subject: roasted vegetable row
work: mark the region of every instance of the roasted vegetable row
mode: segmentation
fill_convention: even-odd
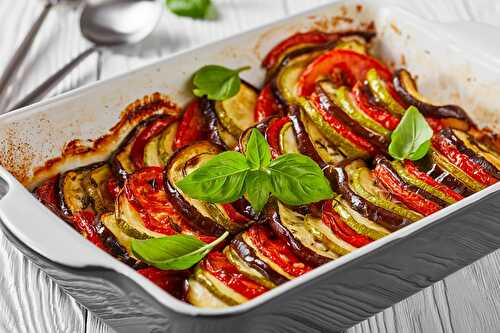
[[[161,114],[148,117],[135,127],[106,161],[64,172],[46,181],[33,192],[42,202],[97,246],[134,268],[170,293],[197,306],[218,307],[240,304],[308,271],[385,236],[495,183],[500,179],[500,140],[488,130],[479,129],[463,109],[455,105],[436,105],[419,94],[415,80],[404,68],[393,72],[370,54],[371,32],[357,31],[330,33],[313,31],[294,35],[278,44],[264,59],[263,66],[267,71],[266,81],[260,91],[243,80],[237,94],[225,100],[212,100],[205,96],[194,99],[181,115]],[[191,198],[176,185],[179,181],[222,152],[230,150],[245,152],[253,128],[264,134],[273,158],[290,153],[299,153],[309,157],[321,167],[335,194],[332,199],[301,206],[289,206],[272,198],[261,213],[256,213],[245,197],[231,203],[211,203]],[[208,244],[227,231],[232,236],[212,251],[192,269],[172,271],[152,267],[139,260],[130,247],[133,239],[145,240],[179,234],[191,235]],[[409,106],[417,107],[434,130],[428,154],[417,161],[392,159],[388,151],[391,137]]]

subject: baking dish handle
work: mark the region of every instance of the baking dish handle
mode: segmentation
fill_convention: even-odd
[[[95,247],[54,214],[41,203],[20,183],[6,170],[0,166],[0,223],[22,242],[39,254],[55,262],[75,267],[81,267],[89,265],[109,266],[105,264],[107,257],[104,252],[96,251]]]

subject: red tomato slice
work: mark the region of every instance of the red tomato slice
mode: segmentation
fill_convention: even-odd
[[[70,218],[76,230],[87,239],[94,244],[106,252],[111,253],[111,251],[102,241],[99,235],[95,226],[95,213],[88,211],[81,211],[74,215]]]
[[[479,165],[471,160],[468,156],[464,154],[459,152],[458,148],[454,145],[446,140],[442,135],[434,135],[432,139],[432,143],[433,147],[437,149],[441,153],[451,162],[471,177],[482,184],[487,186],[495,184],[498,180],[483,168]]]
[[[164,190],[163,183],[163,175],[162,168],[158,167],[148,167],[140,170],[129,176],[124,186],[125,195],[129,201],[140,214],[146,227],[153,231],[167,235],[172,235],[179,232],[183,233],[192,234],[198,237],[203,241],[210,242],[216,238],[209,236],[204,236],[191,228],[182,215],[178,213],[168,199]]]
[[[282,54],[289,48],[299,44],[321,44],[329,41],[338,39],[339,35],[338,33],[326,33],[318,31],[312,31],[304,33],[297,33],[293,35],[282,41],[271,50],[266,56],[262,62],[262,66],[268,69],[274,66]]]
[[[376,153],[376,148],[371,144],[363,138],[352,131],[342,122],[333,115],[327,110],[323,106],[320,101],[319,95],[314,91],[310,97],[310,101],[313,105],[319,112],[326,122],[337,132],[352,143],[354,145],[368,152],[372,155]]]
[[[116,199],[121,189],[118,183],[118,182],[114,176],[111,176],[108,181],[106,187],[108,192],[113,200],[117,200]]]
[[[239,212],[238,213],[237,209],[230,203],[226,204],[222,204],[222,206],[224,210],[232,222],[233,222],[240,224],[245,224],[247,223],[251,220]]]
[[[239,271],[236,266],[230,263],[225,255],[219,252],[210,252],[202,262],[201,265],[203,269],[207,271],[227,286],[248,299],[254,298],[269,290],[269,289],[254,281],[248,278]]]
[[[281,130],[286,123],[291,122],[288,116],[279,119],[273,122],[266,130],[265,136],[268,143],[270,147],[271,153],[273,159],[278,157],[281,153],[280,144],[280,134]]]
[[[365,113],[374,120],[381,125],[390,130],[394,130],[399,123],[399,119],[394,116],[383,107],[373,103],[371,103],[367,95],[364,91],[362,87],[363,83],[359,82],[354,85],[353,92],[354,99],[356,103],[361,109]]]
[[[358,233],[350,227],[343,221],[341,217],[333,208],[331,200],[327,200],[323,206],[323,210],[321,218],[323,223],[331,228],[333,233],[343,240],[352,245],[356,247],[361,247],[373,241],[370,238]]]
[[[144,167],[144,149],[147,143],[153,138],[161,133],[168,126],[174,121],[178,119],[176,118],[178,117],[168,116],[159,118],[147,126],[137,135],[131,148],[130,154],[130,158],[136,167],[140,168]]]
[[[272,261],[287,273],[295,277],[299,276],[311,270],[312,268],[299,260],[291,251],[288,247],[286,243],[279,238],[273,238],[270,230],[261,225],[254,225],[246,231],[246,233],[253,243],[261,253]]]
[[[202,112],[200,108],[200,101],[196,99],[189,103],[183,115],[180,123],[177,130],[174,145],[174,150],[195,141],[202,140],[206,137],[206,122]]]
[[[352,51],[348,50],[334,49],[317,58],[309,64],[301,75],[298,81],[298,90],[300,96],[308,96],[314,91],[317,80],[323,77],[328,77],[340,69],[349,82],[353,85],[359,81],[365,81],[367,72],[371,69],[374,68],[382,80],[390,82],[392,75],[389,69],[375,58]]]
[[[162,289],[173,295],[175,297],[180,299],[184,299],[184,284],[186,280],[189,275],[189,271],[185,270],[180,271],[166,270],[161,270],[157,268],[153,267],[148,267],[137,270],[137,272],[150,280]]]
[[[440,191],[444,193],[452,198],[457,201],[463,199],[463,196],[457,193],[450,188],[438,182],[433,178],[428,175],[424,172],[420,171],[417,167],[413,162],[409,160],[405,160],[403,163],[407,171],[413,176],[418,179],[423,181],[428,184]]]
[[[254,118],[256,122],[259,122],[270,116],[275,115],[281,113],[281,106],[277,102],[272,92],[272,87],[271,89],[272,82],[268,82],[262,89],[259,94],[255,108]]]
[[[59,174],[53,177],[52,177],[47,180],[42,184],[35,189],[34,193],[40,202],[46,206],[50,209],[55,213],[59,215],[62,213],[59,207],[58,182],[59,184]]]
[[[378,164],[377,164],[374,170],[374,173],[378,180],[391,194],[410,208],[426,216],[438,211],[441,207],[436,203],[427,199],[422,196],[403,187],[386,168]]]

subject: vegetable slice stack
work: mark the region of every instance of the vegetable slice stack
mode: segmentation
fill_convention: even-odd
[[[419,93],[415,80],[407,70],[399,69],[394,72],[371,54],[370,41],[375,33],[364,31],[325,32],[311,31],[292,35],[271,49],[261,64],[267,75],[260,91],[238,75],[249,67],[232,70],[218,65],[203,66],[194,76],[195,96],[179,114],[159,109],[139,120],[130,118],[129,132],[107,160],[64,172],[47,180],[34,190],[34,196],[95,245],[127,264],[174,296],[201,307],[223,307],[244,303],[286,282],[394,232],[495,183],[500,179],[500,139],[488,129],[479,129],[460,106],[434,104]],[[318,174],[329,195],[316,200],[293,202],[300,191],[312,195],[317,188],[298,187],[301,183],[294,178],[277,190],[277,181],[270,181],[267,172],[290,178],[286,163],[275,170],[268,168],[288,156],[312,163],[314,168],[301,167],[302,177]],[[243,169],[230,165],[218,166],[219,175],[244,174],[243,181],[212,182],[216,187],[205,186],[196,199],[178,183],[191,177],[192,173],[217,160],[221,155],[245,160]],[[176,238],[176,249],[167,242],[162,251],[148,248],[148,256],[141,255],[138,244],[150,244]],[[185,260],[175,269],[175,258],[162,258],[175,252]],[[264,152],[247,158],[253,144]],[[210,193],[216,193],[228,200],[210,201]],[[263,134],[258,145],[252,137],[253,132]],[[244,187],[247,181],[254,186],[253,192]],[[408,140],[398,146],[398,140]]]

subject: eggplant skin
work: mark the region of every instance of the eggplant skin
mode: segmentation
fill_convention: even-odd
[[[487,160],[481,156],[476,153],[465,145],[463,141],[458,138],[453,132],[452,128],[443,128],[440,133],[445,139],[456,147],[460,153],[464,154],[470,158],[473,162],[477,164],[493,176],[498,179],[500,179],[500,171],[492,164]]]
[[[455,192],[463,196],[463,197],[467,197],[475,193],[475,192],[453,176],[453,175],[443,170],[437,164],[433,163],[428,167],[426,172],[428,176],[432,177],[434,179],[438,182],[450,188]]]
[[[219,128],[220,124],[215,111],[215,106],[214,102],[210,100],[205,96],[201,98],[200,105],[203,114],[207,120],[208,130],[208,138],[212,143],[217,145],[224,150],[229,150],[229,148],[222,138]]]
[[[384,137],[366,129],[356,121],[352,119],[341,109],[334,103],[331,100],[321,86],[317,85],[316,88],[316,93],[318,94],[320,102],[326,110],[347,126],[350,130],[362,137],[374,145],[378,149],[380,153],[387,154],[387,149],[390,142]]]
[[[260,259],[258,257],[253,249],[245,243],[240,233],[231,242],[230,247],[239,255],[241,259],[251,267],[256,270],[260,273],[266,278],[275,284],[279,285],[284,283],[289,280],[282,276],[275,271],[266,263]]]
[[[416,84],[410,73],[404,69],[397,69],[393,76],[393,85],[395,90],[403,101],[409,105],[415,105],[425,116],[435,118],[456,118],[465,121],[470,124],[473,124],[473,122],[462,108],[457,105],[445,105],[439,106],[430,104],[424,101],[420,100],[409,91],[409,87],[404,84],[406,80],[410,81],[413,86],[414,90],[416,90]]]
[[[392,166],[389,160],[383,156],[379,155],[375,157],[375,163],[380,165],[389,172],[394,179],[396,179],[400,186],[423,197],[428,200],[432,201],[437,204],[442,208],[446,207],[448,204],[444,201],[428,192],[423,189],[416,186],[408,183],[403,180]],[[389,191],[392,189],[388,189]]]
[[[337,166],[331,166],[325,169],[325,174],[331,183],[335,184],[334,189],[338,193],[342,194],[346,201],[351,203],[351,207],[365,217],[386,228],[392,232],[400,229],[412,223],[412,221],[385,209],[377,206],[355,193],[350,187],[347,173],[344,169],[343,165],[346,165],[349,161],[346,162]]]
[[[290,119],[292,123],[292,127],[295,135],[300,153],[309,157],[318,164],[321,168],[325,168],[326,164],[320,156],[316,150],[300,118],[300,107],[296,105],[291,105],[288,110]]]
[[[209,142],[203,141],[199,141],[187,145],[177,150],[169,159],[163,171],[164,187],[167,197],[178,212],[182,214],[193,228],[198,229],[207,235],[221,236],[225,232],[224,228],[211,219],[201,214],[197,209],[184,199],[183,195],[178,191],[174,184],[172,184],[169,178],[169,171],[172,167],[176,159],[188,149],[194,145],[198,145],[203,143],[210,144]]]
[[[271,201],[266,205],[263,218],[266,224],[270,226],[275,235],[285,240],[291,250],[299,259],[313,267],[318,267],[331,261],[331,259],[318,254],[317,253],[301,244],[294,236],[281,222],[281,218],[278,212],[276,201]]]

